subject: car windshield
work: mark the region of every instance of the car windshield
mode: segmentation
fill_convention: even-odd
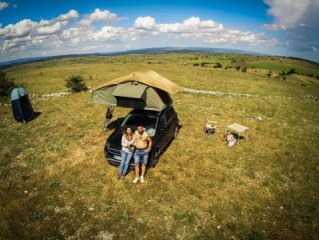
[[[122,127],[127,126],[131,127],[132,129],[136,129],[137,125],[142,124],[147,130],[153,128],[151,129],[155,129],[156,124],[157,120],[157,116],[150,114],[134,114],[130,113],[121,124]]]

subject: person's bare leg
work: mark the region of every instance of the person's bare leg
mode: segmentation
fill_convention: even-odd
[[[139,165],[138,164],[137,165],[135,165],[135,173],[137,178],[139,177]],[[143,170],[142,170],[142,173],[143,173]],[[142,168],[143,169],[143,168]]]
[[[141,176],[143,176],[143,178],[146,170],[146,165],[142,164],[142,169]]]

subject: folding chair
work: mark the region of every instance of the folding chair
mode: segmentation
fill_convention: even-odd
[[[204,133],[207,135],[212,135],[216,132],[217,126],[217,122],[213,121],[206,121],[205,124],[204,129]]]

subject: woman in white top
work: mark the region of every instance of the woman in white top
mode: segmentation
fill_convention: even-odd
[[[124,131],[121,142],[122,147],[121,152],[121,162],[119,168],[119,174],[118,179],[125,177],[129,164],[130,160],[132,157],[134,150],[134,142],[132,130],[130,127],[126,127],[124,130]]]

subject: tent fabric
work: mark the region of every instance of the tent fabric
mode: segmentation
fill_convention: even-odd
[[[144,84],[133,82],[128,82],[117,85],[108,87],[104,87],[100,89],[95,90],[92,95],[92,102],[99,104],[106,104],[114,106],[125,107],[129,108],[149,110],[160,111],[164,109],[167,105],[171,104],[172,100],[168,93],[164,91],[159,89],[153,88]]]
[[[16,100],[18,100],[20,97],[28,95],[27,91],[23,88],[22,87],[18,87],[18,88],[13,89],[11,93],[11,101]]]
[[[34,112],[29,98],[27,92],[24,88],[19,87],[12,90],[11,95],[11,100],[13,116],[14,117],[16,121],[25,123],[26,122],[32,120],[34,117]]]
[[[136,84],[133,82],[128,82],[126,83],[125,83],[117,85],[117,86],[112,94],[113,96],[118,97],[123,97],[134,98],[138,99],[143,98],[143,94],[144,94],[147,87],[149,87],[143,84]]]
[[[99,86],[97,89],[108,86],[115,85],[126,82],[129,82],[133,80],[144,84],[150,86],[163,90],[168,93],[172,95],[174,95],[178,92],[182,90],[183,89],[176,84],[165,78],[159,74],[153,71],[149,70],[143,70],[145,71],[141,71],[133,72],[129,74],[116,78],[110,81],[108,81]]]
[[[161,76],[158,73],[148,70],[147,71],[135,72],[109,81],[99,86],[92,94],[92,99],[93,103],[102,104],[106,104],[114,106],[125,107],[137,109],[160,111],[172,103],[172,99],[170,95],[173,95],[182,89],[178,85]]]

